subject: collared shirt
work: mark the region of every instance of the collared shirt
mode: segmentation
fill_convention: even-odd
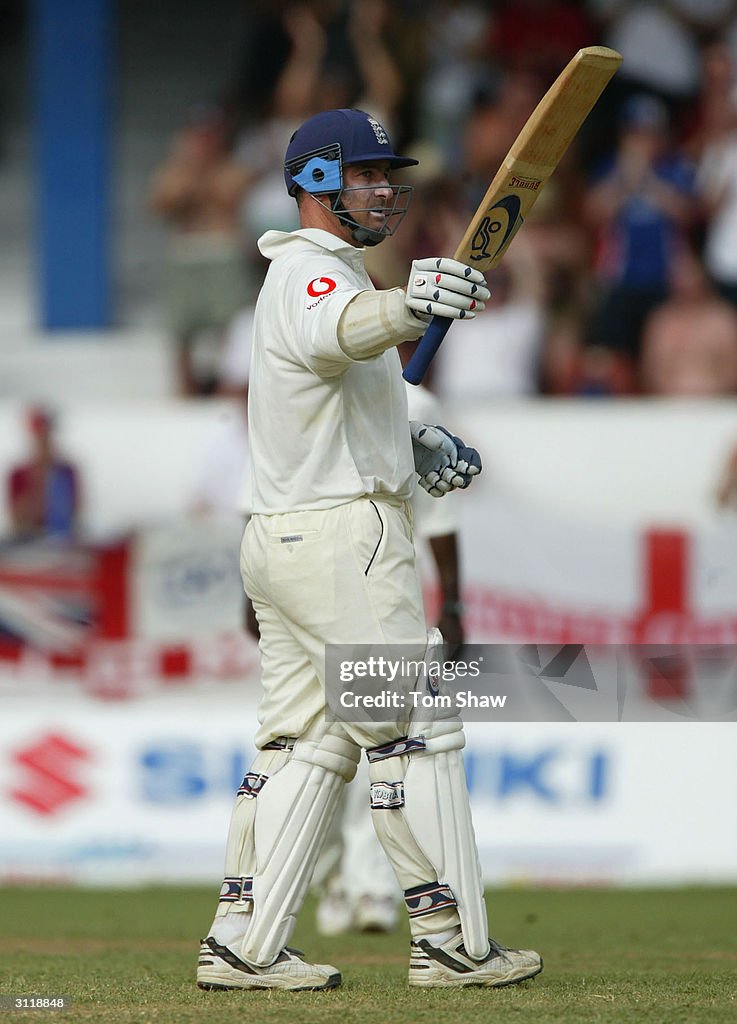
[[[405,391],[398,354],[393,347],[377,357],[355,361],[339,347],[337,328],[342,312],[356,293],[374,289],[364,265],[364,252],[321,229],[304,229],[290,233],[269,231],[258,241],[261,253],[272,261],[256,305],[249,396],[249,432],[252,460],[252,510],[259,515],[333,507],[367,494],[406,501],[413,494],[415,477]]]

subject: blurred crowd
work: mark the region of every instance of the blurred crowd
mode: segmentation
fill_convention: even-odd
[[[397,145],[422,161],[404,179],[415,186],[411,210],[399,234],[371,254],[371,270],[379,288],[405,284],[410,259],[454,250],[468,220],[514,139],[543,93],[580,46],[608,44],[623,53],[624,62],[499,267],[488,275],[494,296],[485,313],[444,343],[430,383],[443,398],[472,398],[519,394],[718,396],[737,392],[737,1],[728,0],[447,0],[254,0],[244,5],[240,72],[232,82],[216,83],[206,105],[189,112],[151,183],[150,205],[169,231],[165,306],[180,356],[182,393],[190,394],[237,389],[242,382],[227,371],[248,341],[249,311],[265,268],[254,243],[267,228],[294,229],[296,207],[284,189],[281,160],[290,134],[301,121],[321,109],[345,105],[365,108],[386,125]]]

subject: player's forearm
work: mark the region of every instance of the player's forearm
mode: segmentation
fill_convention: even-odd
[[[459,584],[458,549],[455,533],[428,538],[437,567],[441,594],[441,600],[437,624],[444,638],[448,655],[452,660],[459,656],[460,648],[464,641],[464,634]]]
[[[455,533],[431,537],[429,541],[438,571],[438,580],[441,590],[443,606],[458,605],[460,601],[458,549]]]
[[[416,339],[423,334],[427,325],[419,319],[407,308],[405,291],[399,288],[389,290],[360,292],[345,307],[338,324],[338,341],[342,350],[351,358],[357,360],[372,358],[403,341]]]

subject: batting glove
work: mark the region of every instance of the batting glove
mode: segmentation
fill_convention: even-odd
[[[491,296],[481,272],[453,259],[445,258],[427,258],[413,261],[406,290],[406,305],[423,320],[436,315],[454,319],[473,319],[477,312],[485,309],[485,303]]]
[[[464,489],[470,485],[474,476],[478,475],[482,470],[482,464],[479,452],[474,448],[466,445],[464,441],[457,436],[450,434],[443,426],[438,426],[437,429],[447,434],[454,444],[457,452],[457,460],[454,467],[455,474],[452,481],[452,488]]]
[[[481,472],[481,461],[477,451],[464,445],[462,441],[441,427],[428,425],[415,421],[410,421],[410,431],[412,439],[415,468],[418,475],[420,485],[434,497],[440,497],[454,489],[468,487],[473,476]]]

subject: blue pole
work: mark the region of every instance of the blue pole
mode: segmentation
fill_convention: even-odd
[[[46,330],[106,328],[111,325],[110,194],[111,92],[112,68],[112,0],[31,0],[32,89],[35,150],[36,214],[36,248],[38,264],[38,320]]]

